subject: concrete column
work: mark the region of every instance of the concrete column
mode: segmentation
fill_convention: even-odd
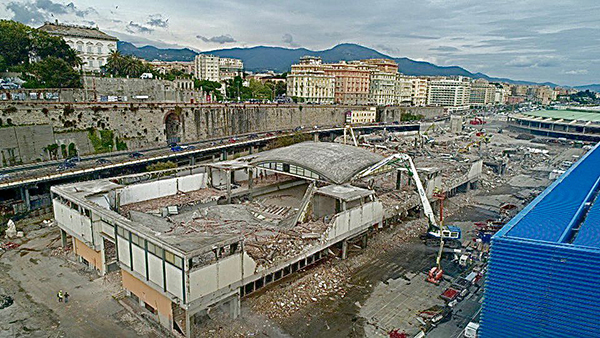
[[[64,249],[67,245],[67,234],[64,230],[60,229],[61,240],[61,244]]]
[[[227,170],[226,173],[226,180],[227,198],[227,203],[230,204],[231,202],[231,170]]]
[[[315,133],[314,132],[313,137],[314,142],[319,142],[319,133]]]
[[[230,316],[233,319],[235,319],[240,315],[241,311],[241,305],[240,296],[238,292],[229,302],[229,306]]]
[[[348,244],[347,240],[343,240],[345,241],[342,241],[342,254],[341,258],[344,259],[346,259],[347,258]]]
[[[190,165],[195,165],[196,163],[196,159],[194,155],[193,154],[190,158]]]
[[[253,168],[249,168],[248,188],[249,192],[249,198],[251,202],[253,199],[253,188],[254,182],[253,184],[254,178],[254,170]]]
[[[20,191],[21,197],[21,198],[26,204],[27,211],[30,211],[31,209],[30,198],[29,191],[27,187],[22,187]]]
[[[368,238],[368,234],[364,234],[362,239],[362,243],[361,245],[363,249],[367,247]]]
[[[188,312],[186,310],[185,323],[185,335],[186,337],[191,338],[193,333],[192,324],[193,323]]]
[[[249,154],[253,154],[254,150],[252,149],[254,148],[251,144],[249,147]]]
[[[402,181],[402,171],[398,170],[396,172],[396,190],[400,190],[401,189]]]
[[[223,149],[221,155],[221,160],[223,161],[227,160],[227,155],[228,157],[227,150],[225,149]]]

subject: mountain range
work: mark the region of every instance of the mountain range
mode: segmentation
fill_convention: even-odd
[[[477,79],[482,78],[492,82],[507,82],[515,84],[534,85],[547,85],[553,87],[558,85],[549,82],[539,83],[492,77],[482,73],[473,73],[459,66],[440,66],[427,62],[413,60],[405,57],[394,58],[367,47],[355,44],[343,43],[329,49],[317,51],[301,48],[294,49],[279,47],[260,46],[245,48],[237,48],[223,49],[201,52],[203,54],[210,54],[222,57],[238,58],[243,61],[245,69],[252,72],[269,71],[282,72],[289,71],[292,64],[297,63],[300,57],[307,55],[320,57],[326,63],[374,58],[380,58],[391,59],[397,62],[401,73],[408,75],[423,76],[465,76]],[[200,53],[188,48],[175,49],[171,48],[162,49],[151,46],[137,47],[129,42],[118,41],[118,49],[121,53],[131,55],[148,60],[175,61],[191,61]]]

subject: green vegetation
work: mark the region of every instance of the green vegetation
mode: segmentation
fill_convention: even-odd
[[[146,171],[150,172],[154,171],[158,171],[170,169],[177,168],[177,164],[173,162],[169,161],[165,162],[160,162],[146,166]]]
[[[165,74],[160,74],[160,78],[167,80],[172,81],[179,78],[188,79],[192,79],[192,74],[188,73],[186,73],[180,70],[174,69]]]
[[[94,148],[95,153],[103,153],[112,151],[114,147],[114,133],[110,130],[101,130],[97,132],[95,129],[91,128],[88,131],[88,136]]]
[[[123,141],[116,137],[115,140],[116,146],[116,150],[119,151],[127,150],[127,144]]]
[[[266,100],[274,100],[278,95],[282,95],[286,93],[286,85],[282,82],[267,81],[264,83],[258,80],[251,79],[247,87],[243,86],[243,80],[240,76],[236,76],[235,78],[227,82],[227,97],[231,100],[238,100],[244,101],[254,99],[263,101]]]
[[[401,121],[411,121],[420,120],[424,118],[424,116],[420,114],[403,113],[402,115],[401,113]]]
[[[220,90],[221,86],[222,85],[218,82],[211,81],[207,80],[195,80],[195,88],[201,89],[209,94],[213,94],[217,101],[221,101],[223,100],[223,96]]]
[[[291,135],[282,136],[270,141],[267,148],[269,149],[273,149],[282,147],[286,147],[298,143],[308,141],[312,139],[312,134],[296,133]]]
[[[73,68],[79,66],[81,61],[74,50],[70,48],[62,38],[52,36],[47,33],[11,20],[0,20],[0,69],[23,73],[22,77],[26,81],[25,88],[58,88],[81,87],[80,73]]]
[[[74,143],[70,143],[68,147],[68,157],[74,157],[78,155],[77,148],[76,150],[76,145]]]
[[[57,159],[58,152],[57,154],[57,152],[59,147],[58,144],[54,143],[52,144],[51,144],[46,147],[45,146],[45,150],[49,155],[50,159]]]
[[[136,78],[140,76],[145,73],[150,73],[155,74],[154,71],[150,65],[141,60],[128,55],[124,55],[117,51],[115,51],[107,58],[107,64],[103,68],[106,73],[112,75],[116,77],[127,77]]]

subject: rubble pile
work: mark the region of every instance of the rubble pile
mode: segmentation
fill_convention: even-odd
[[[141,212],[146,212],[157,211],[166,206],[190,206],[207,203],[217,200],[225,194],[215,189],[202,189],[188,192],[183,192],[179,191],[177,194],[154,199],[133,203],[121,206],[119,211],[122,215],[127,216],[130,210],[133,210]]]
[[[281,287],[273,287],[267,290],[258,297],[252,297],[248,300],[253,310],[272,319],[288,317],[305,306],[310,303],[317,302],[333,294],[343,298],[346,293],[346,285],[348,274],[343,271],[341,267],[335,265],[330,262],[326,262],[308,271],[300,277]]]

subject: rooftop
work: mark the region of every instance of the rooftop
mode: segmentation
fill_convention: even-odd
[[[358,173],[384,159],[384,157],[364,149],[352,146],[334,143],[324,142],[302,142],[287,147],[279,148],[244,157],[239,160],[243,161],[247,161],[254,165],[262,163],[273,162],[281,163],[298,166],[311,171],[317,174],[326,181],[336,184],[343,184],[348,182]]]
[[[91,27],[80,26],[46,22],[44,25],[38,28],[40,30],[45,31],[50,34],[62,36],[73,36],[87,38],[106,40],[114,41],[118,41],[118,38],[109,35],[101,31],[97,28]]]
[[[587,248],[600,249],[600,203],[597,198],[600,194],[600,151],[600,144],[591,150],[558,179],[508,223],[495,235],[493,239],[513,239],[540,242],[547,244],[557,244],[563,246],[583,247]]]
[[[522,114],[527,116],[547,118],[569,120],[575,120],[587,122],[589,121],[594,122],[600,122],[600,112],[583,111],[563,110],[542,110],[538,111],[523,112]]]

